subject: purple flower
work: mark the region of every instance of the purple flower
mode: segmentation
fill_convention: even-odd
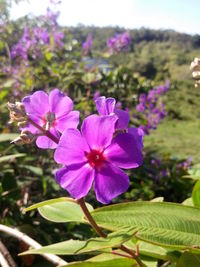
[[[99,114],[104,116],[105,115],[116,114],[118,118],[117,122],[116,123],[116,129],[126,129],[128,128],[129,118],[129,113],[126,111],[119,109],[116,108],[116,102],[114,98],[107,98],[104,96],[97,98],[96,103],[96,107]]]
[[[90,33],[87,38],[83,44],[82,43],[82,47],[84,55],[89,54],[87,53],[91,52],[92,44],[92,36]]]
[[[96,195],[98,201],[105,204],[109,203],[111,200],[127,190],[129,186],[129,177],[120,169],[122,168],[127,169],[136,168],[142,164],[142,156],[140,146],[140,141],[136,141],[141,139],[137,131],[133,133],[119,133],[113,140],[113,135],[115,131],[115,125],[118,118],[114,113],[113,115],[105,116],[91,115],[85,119],[82,125],[81,132],[76,129],[69,129],[65,130],[61,137],[54,156],[55,162],[67,165],[67,166],[57,171],[56,176],[56,180],[61,186],[69,192],[72,197],[79,199],[86,196],[93,184]]]
[[[72,128],[77,128],[79,121],[79,111],[72,111],[73,107],[73,101],[67,96],[61,93],[59,89],[55,89],[50,92],[49,96],[43,91],[38,91],[29,96],[25,97],[22,101],[28,114],[30,118],[45,129],[50,131],[54,135],[58,138],[60,137],[59,132],[63,133],[65,129]],[[36,143],[39,148],[56,148],[57,144],[47,137],[45,136],[38,136]],[[25,128],[35,134],[39,133],[37,128],[30,124]]]
[[[129,45],[130,45],[131,41],[131,38],[129,33],[127,32],[125,32],[121,34],[116,34],[115,36],[108,39],[107,43],[107,47],[108,47],[111,54],[113,54],[114,52],[118,52],[117,53],[121,51],[122,50],[127,50]]]

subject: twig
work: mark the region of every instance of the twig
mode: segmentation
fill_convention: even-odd
[[[8,264],[8,263],[1,252],[0,253],[0,265],[3,267],[10,267]]]
[[[15,237],[24,242],[30,246],[36,249],[38,249],[42,247],[40,244],[25,234],[16,229],[0,224],[0,231],[7,233],[7,234]],[[49,261],[56,265],[57,266],[67,265],[67,262],[65,261],[61,258],[55,255],[51,254],[40,254],[44,257]]]
[[[0,239],[0,252],[5,258],[9,264],[10,267],[17,267],[17,265],[14,261],[11,255],[5,246]]]

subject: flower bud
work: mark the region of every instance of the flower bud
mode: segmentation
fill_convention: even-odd
[[[35,140],[36,136],[27,130],[22,130],[22,131],[19,137],[18,137],[10,143],[14,143],[20,145],[33,143],[32,142]]]
[[[23,122],[27,121],[28,116],[27,116],[24,105],[20,102],[16,102],[15,104],[9,102],[8,101],[7,106],[10,112],[10,120],[11,118],[10,122]]]

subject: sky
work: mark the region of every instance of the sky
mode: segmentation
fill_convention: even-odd
[[[59,24],[66,26],[75,26],[80,23],[85,25],[106,26],[118,26],[130,29],[144,27],[155,29],[170,29],[191,34],[200,34],[200,0],[62,0],[62,3],[56,7],[60,12],[60,16],[58,20]],[[27,1],[23,1],[17,5],[13,4],[11,11],[11,18],[16,19],[28,14],[39,15],[45,14],[47,6],[49,6],[49,0],[29,0]]]

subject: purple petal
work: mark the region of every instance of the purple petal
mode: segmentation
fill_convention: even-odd
[[[109,161],[113,163],[115,165],[121,168],[129,169],[130,168],[136,168],[142,164],[142,157],[141,148],[138,147],[139,139],[138,141],[139,136],[135,134],[136,135],[133,135],[129,133],[119,133],[113,140],[110,146],[105,150],[105,154],[107,155]]]
[[[49,103],[51,111],[55,113],[57,118],[60,118],[58,117],[68,114],[71,110],[72,112],[73,106],[73,102],[69,97],[64,95],[59,89],[55,89],[51,91],[49,97]]]
[[[57,122],[55,128],[56,126],[56,130],[57,128],[61,133],[65,131],[64,130],[71,128],[77,128],[77,127],[79,123],[79,112],[77,111],[72,111],[67,114],[63,116],[62,117],[57,119]]]
[[[137,141],[138,149],[141,150],[143,149],[143,141],[144,131],[140,128],[135,128],[131,127],[128,129],[128,133],[132,134],[134,136],[136,143]]]
[[[117,167],[111,164],[105,164],[96,174],[94,180],[94,188],[96,195],[98,201],[104,204],[108,204],[112,199],[123,193],[128,189],[129,185],[129,179],[127,175],[121,170]]]
[[[76,129],[68,129],[63,132],[58,145],[54,155],[54,158],[57,163],[68,165],[86,162],[85,151],[89,151],[89,149],[85,141],[78,130]]]
[[[36,141],[36,145],[40,148],[45,149],[55,149],[57,146],[57,144],[49,138],[46,136],[41,136],[39,137],[38,137]],[[51,128],[50,132],[59,139],[60,136],[59,135],[55,129],[53,128]]]
[[[114,98],[107,98],[104,96],[100,97],[94,102],[96,102],[96,106],[97,110],[100,115],[111,115],[109,114],[114,113],[115,104],[116,102]]]
[[[91,149],[103,149],[107,147],[111,143],[115,129],[115,124],[117,120],[117,116],[116,115],[102,116],[94,115],[90,115],[92,116],[89,116],[83,121],[82,128],[81,127],[82,134]]]
[[[39,117],[45,114],[49,111],[49,107],[48,96],[44,91],[38,91],[33,94],[24,98],[23,98],[22,102],[24,105],[27,113],[37,116],[39,116]]]
[[[75,198],[79,199],[87,195],[92,185],[94,174],[94,170],[88,165],[90,164],[75,164],[67,167],[59,170],[60,171],[57,171],[55,176],[56,180],[60,185],[63,189],[67,190],[73,198]]]
[[[116,124],[116,129],[124,129],[128,128],[129,118],[129,114],[128,112],[123,110],[115,109],[115,113],[118,117],[118,120]]]

